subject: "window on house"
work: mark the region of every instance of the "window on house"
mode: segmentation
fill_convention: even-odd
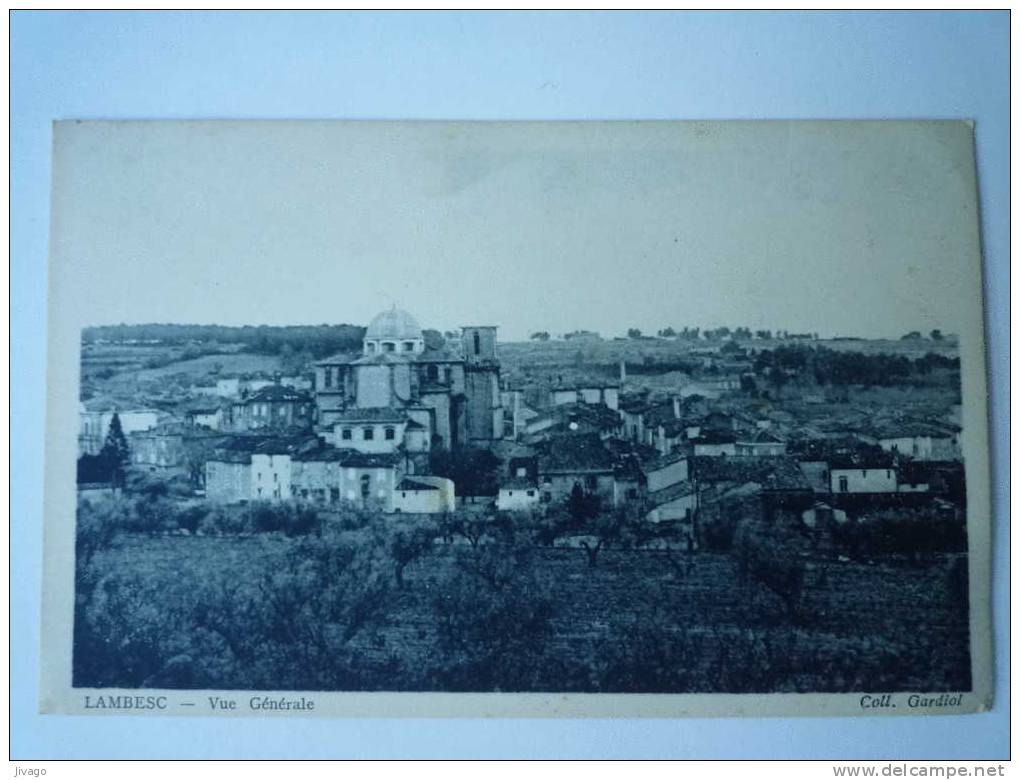
[[[473,340],[474,354],[479,356],[480,352],[480,336],[478,332],[473,333]]]
[[[367,474],[363,474],[360,479],[360,490],[362,499],[368,499],[370,495],[370,476]]]
[[[525,494],[529,497],[534,497],[536,491],[532,490],[527,490]]]
[[[368,441],[374,439],[374,428],[370,427],[363,428],[363,440]]]
[[[861,474],[862,478],[866,478],[867,476],[867,471],[862,469]]]
[[[386,427],[384,431],[384,435],[386,440],[393,440],[395,437],[395,429],[392,427]]]
[[[391,342],[383,342],[383,351],[389,353],[394,352],[396,347],[395,343]]]
[[[626,494],[628,499],[633,499],[637,498],[638,492],[635,488],[628,489]]]
[[[335,503],[339,502],[340,498],[340,492],[339,488],[330,488],[330,502]]]
[[[367,342],[366,346],[367,348],[368,353],[375,353],[376,351],[376,344],[373,342]]]
[[[326,368],[324,376],[324,386],[327,388],[331,388],[333,385],[333,372],[331,368]]]
[[[590,475],[585,478],[586,486],[589,490],[593,490],[597,489],[598,485],[598,478],[594,475]]]
[[[838,480],[839,490],[841,492],[848,492],[848,479],[844,476],[840,476]]]
[[[278,477],[277,473],[274,472],[273,475],[273,479],[274,483],[278,481]]]
[[[450,367],[443,367],[443,382],[450,385],[452,373]]]
[[[343,428],[341,432],[341,436],[342,440],[351,440],[353,433],[351,428]]]
[[[509,496],[513,496],[513,491],[511,490],[509,490],[508,493]]]
[[[414,351],[414,342],[410,341],[405,341],[403,344],[403,348],[405,352],[410,352]]]
[[[551,492],[546,492],[544,491],[541,496],[542,503],[551,503],[552,500],[552,496]]]
[[[891,471],[887,469],[886,472],[886,477],[887,479],[891,478]]]

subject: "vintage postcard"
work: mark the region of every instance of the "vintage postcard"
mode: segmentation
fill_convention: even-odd
[[[66,122],[54,125],[41,710],[47,713],[260,716],[459,716],[898,715],[977,712],[991,706],[990,513],[980,242],[972,125],[963,122]]]

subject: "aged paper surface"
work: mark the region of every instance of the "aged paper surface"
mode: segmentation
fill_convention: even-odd
[[[57,122],[54,133],[42,662],[42,712],[317,716],[617,716],[964,713],[991,704],[990,515],[980,247],[972,127],[964,122],[375,123],[371,122]]]

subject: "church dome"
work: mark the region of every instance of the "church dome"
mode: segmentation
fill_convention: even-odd
[[[394,307],[377,315],[368,325],[364,339],[369,340],[385,340],[389,339],[396,340],[418,340],[422,338],[422,331],[414,317],[405,311]]]

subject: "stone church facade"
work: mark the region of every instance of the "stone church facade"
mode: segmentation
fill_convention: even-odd
[[[364,451],[386,451],[398,445],[410,454],[427,452],[434,448],[485,447],[502,437],[503,417],[500,390],[500,367],[496,352],[496,326],[469,326],[462,329],[461,347],[428,348],[420,327],[412,315],[395,307],[376,316],[367,327],[360,353],[335,355],[315,363],[315,391],[318,432],[336,447],[354,447]]]

